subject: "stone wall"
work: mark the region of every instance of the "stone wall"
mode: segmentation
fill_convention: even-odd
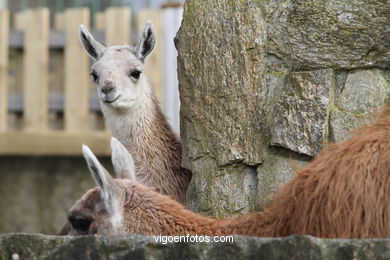
[[[95,186],[87,167],[86,163],[82,157],[30,157],[10,156],[8,157],[0,157],[0,233],[9,232],[29,232],[49,234],[56,234],[65,222],[68,209],[90,188]],[[107,169],[112,169],[109,158],[100,158]]]
[[[287,259],[295,260],[310,259],[330,259],[345,260],[354,259],[358,260],[385,259],[390,259],[390,239],[347,240],[343,239],[321,239],[308,236],[293,236],[282,238],[259,238],[240,236],[234,236],[232,242],[222,243],[170,243],[164,244],[157,242],[150,236],[140,236],[134,235],[119,237],[87,236],[75,237],[58,237],[29,234],[5,234],[0,236],[0,260],[17,259],[81,259],[85,260],[92,259],[206,259]]]
[[[341,141],[348,137],[351,130],[369,122],[374,116],[376,111],[387,102],[390,90],[390,31],[390,2],[375,0],[360,1],[326,0],[305,1],[301,0],[232,1],[223,0],[187,0],[184,7],[184,19],[176,39],[181,101],[181,134],[184,147],[183,166],[193,171],[193,178],[188,191],[187,197],[191,210],[220,217],[240,214],[263,207],[271,198],[273,192],[294,175],[292,168],[302,167],[328,143]]]

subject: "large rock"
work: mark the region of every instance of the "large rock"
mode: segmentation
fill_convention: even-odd
[[[390,92],[390,85],[382,74],[380,70],[376,69],[372,69],[370,70],[355,70],[344,75],[345,79],[337,81],[335,94],[336,98],[331,112],[330,127],[330,132],[332,141],[339,142],[346,139],[350,136],[350,131],[370,122],[372,118],[381,106],[385,104],[388,99]]]
[[[307,236],[293,236],[282,238],[259,238],[240,236],[235,235],[232,242],[199,243],[193,242],[166,243],[156,242],[154,237],[146,236],[139,236],[135,235],[119,237],[85,236],[79,237],[58,237],[33,234],[2,234],[0,238],[0,260],[17,259],[85,259],[163,259],[297,259],[301,260],[308,259],[363,259],[390,259],[390,239],[382,239],[351,240],[343,239],[323,239]]]
[[[192,170],[193,177],[188,194],[190,208],[204,213],[222,216],[243,213],[251,209],[248,199],[255,196],[256,180],[256,165],[262,162],[262,118],[261,107],[264,102],[261,93],[264,86],[263,73],[263,57],[265,49],[265,24],[259,8],[240,1],[232,1],[227,5],[218,1],[207,2],[199,1],[187,1],[182,28],[189,28],[180,30],[177,45],[180,57],[179,62],[181,109],[181,131],[184,148],[183,155],[183,166]]]
[[[319,70],[315,71],[293,72],[285,77],[285,83],[274,87],[279,89],[272,115],[273,119],[271,127],[271,144],[282,146],[296,152],[312,156],[318,154],[324,143],[326,143],[328,124],[328,115],[330,100],[331,87],[333,80],[333,74],[332,70]]]
[[[298,168],[304,165],[329,142],[345,139],[351,130],[371,120],[374,116],[371,112],[386,102],[389,89],[387,70],[390,66],[390,2],[377,0],[361,1],[324,0],[305,1],[301,0],[233,1],[187,0],[185,4],[182,25],[176,39],[181,100],[181,129],[183,148],[183,165],[194,173],[187,195],[189,209],[216,216],[236,215],[265,206],[279,186],[294,176],[294,165]]]
[[[294,64],[297,68],[302,69],[324,68],[328,67],[340,69],[363,68],[370,68],[374,66],[388,68],[390,64],[390,32],[389,28],[390,18],[390,5],[389,1],[373,0],[354,0],[350,1],[336,0],[293,0],[285,1],[272,0],[263,2],[269,15],[268,31],[268,51]]]

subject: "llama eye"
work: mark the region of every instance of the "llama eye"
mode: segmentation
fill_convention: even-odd
[[[89,74],[93,77],[93,81],[96,82],[98,82],[99,77],[98,76],[96,72],[97,71],[93,71]]]
[[[139,79],[141,73],[142,72],[138,70],[134,70],[132,71],[131,71],[129,76],[134,78],[135,79]]]
[[[90,227],[91,221],[90,219],[77,218],[77,217],[70,216],[68,219],[71,224],[73,228],[82,231],[88,231],[89,227]]]

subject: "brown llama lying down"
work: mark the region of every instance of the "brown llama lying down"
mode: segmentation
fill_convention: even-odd
[[[137,170],[137,181],[155,189],[163,194],[171,196],[180,202],[185,203],[186,190],[192,175],[189,170],[181,168],[182,148],[178,136],[172,131],[160,109],[152,90],[152,86],[143,72],[147,56],[151,53],[155,45],[155,35],[152,24],[148,20],[136,46],[127,45],[106,47],[95,40],[85,26],[80,25],[80,40],[85,50],[94,61],[91,70],[91,75],[97,86],[97,90],[102,111],[114,136],[126,147],[134,159],[135,166]]]
[[[328,238],[369,238],[390,237],[390,112],[370,125],[359,129],[352,138],[341,143],[331,145],[327,148],[305,168],[299,171],[295,177],[281,188],[275,196],[272,204],[262,213],[255,212],[241,217],[222,220],[202,216],[186,210],[181,204],[136,182],[131,167],[130,156],[118,142],[113,141],[113,162],[118,178],[126,175],[128,179],[113,179],[100,164],[88,148],[84,146],[83,151],[91,172],[99,187],[90,190],[69,210],[69,221],[60,233],[74,235],[95,233],[106,234],[134,233],[148,235],[185,235],[189,234],[206,235],[218,235],[237,234],[266,237],[283,236],[294,234],[302,234]]]

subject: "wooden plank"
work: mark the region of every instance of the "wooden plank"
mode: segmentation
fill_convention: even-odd
[[[27,130],[41,130],[47,128],[48,120],[47,102],[48,90],[48,60],[49,52],[47,43],[49,23],[49,15],[47,9],[37,9],[35,10],[30,10],[20,13],[19,17],[21,22],[20,23],[19,29],[24,31],[24,37],[25,41],[23,62],[24,70],[23,68],[24,108],[24,128]]]
[[[65,39],[64,34],[62,31],[52,30],[50,31],[49,40],[49,46],[50,48],[59,49],[63,48],[65,44]],[[23,48],[24,46],[24,33],[20,31],[11,31],[10,33],[9,44],[11,48]],[[92,31],[92,35],[93,34],[95,39],[100,42],[104,44],[105,42],[105,35],[104,31]]]
[[[106,10],[106,43],[108,46],[113,45],[118,45],[129,44],[130,39],[131,27],[131,9],[127,7],[111,7]]]
[[[178,87],[177,64],[177,51],[174,45],[174,38],[180,26],[182,18],[182,8],[174,8],[170,7],[168,8],[164,8],[162,12],[162,16],[164,29],[164,65],[163,64],[164,72],[164,100],[166,105],[163,110],[167,118],[169,123],[173,130],[179,133],[180,128],[179,119],[180,101]]]
[[[90,84],[89,71],[89,62],[88,57],[85,53],[80,43],[78,32],[78,28],[81,23],[89,27],[89,22],[90,16],[89,9],[85,8],[74,8],[72,9],[67,9],[65,13],[65,31],[66,35],[65,58],[65,130],[70,131],[75,131],[88,129],[89,115],[89,88]]]
[[[22,11],[14,14],[13,25],[14,23],[14,29],[18,31],[24,31],[26,27],[27,21],[27,11]]]
[[[9,13],[7,9],[2,9],[0,12],[0,131],[7,131],[8,97],[8,49],[9,25]]]
[[[0,133],[0,155],[77,155],[77,156],[81,155],[81,148],[82,144],[87,144],[96,155],[109,155],[111,152],[109,144],[110,139],[110,135],[103,131],[88,131],[76,133],[72,133],[60,131],[28,132],[14,132]]]
[[[47,8],[38,8],[40,9],[28,10],[27,13],[27,19],[25,34],[24,65],[24,98],[25,102],[24,121],[25,130],[45,130],[48,126],[48,62],[49,50],[48,46],[49,32],[49,12]]]
[[[55,19],[54,26],[55,30],[60,31],[64,30],[64,18],[65,20],[64,15],[65,17],[64,12],[58,12],[60,13],[56,13],[55,16],[54,21]]]
[[[163,47],[164,43],[163,39],[162,18],[160,9],[148,9],[138,12],[137,19],[137,26],[138,36],[141,33],[145,25],[146,21],[151,20],[153,24],[155,30],[156,36],[156,45],[153,51],[148,57],[146,61],[145,70],[145,74],[148,78],[152,85],[156,96],[158,100],[162,107],[164,106],[163,89]]]
[[[106,20],[105,13],[103,12],[98,12],[100,13],[96,13],[94,18],[95,20],[95,30],[105,30],[106,21],[105,18]]]

